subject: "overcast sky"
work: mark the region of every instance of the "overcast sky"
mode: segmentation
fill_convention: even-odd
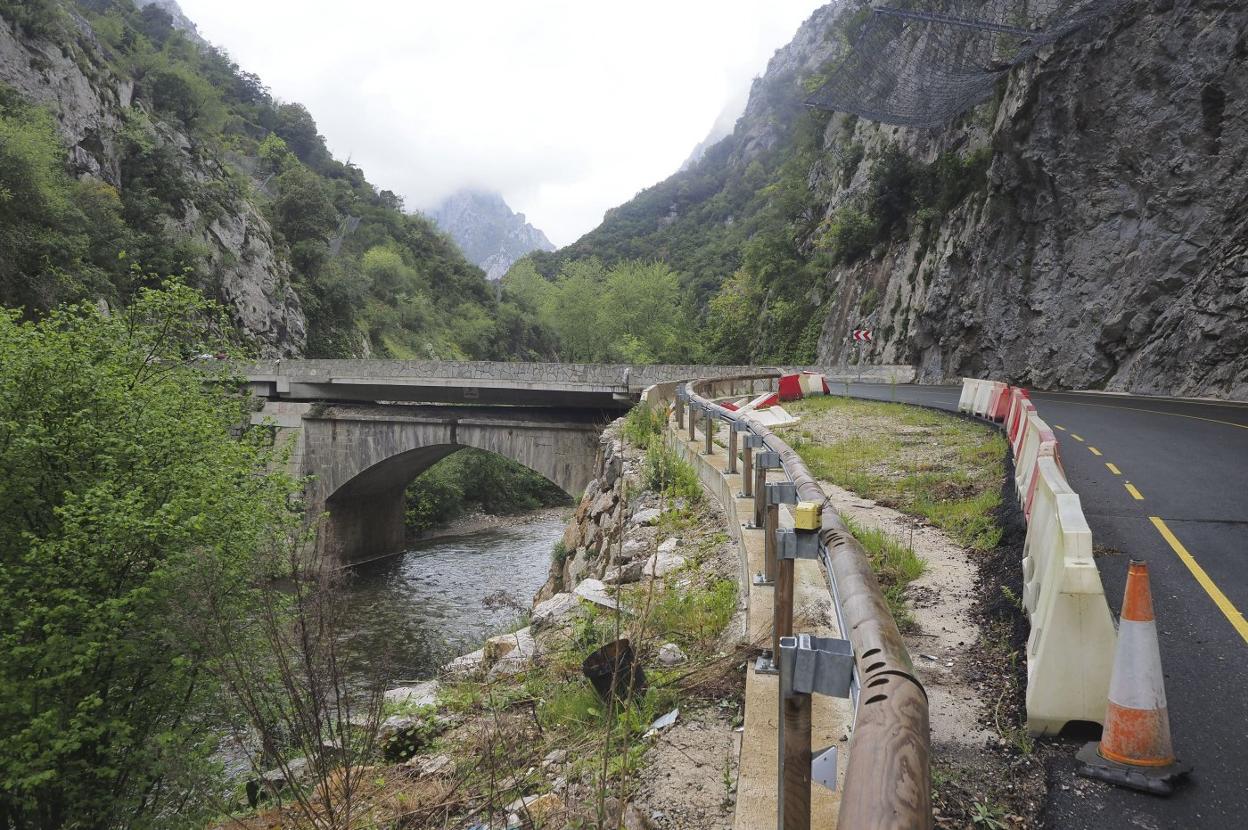
[[[409,208],[426,208],[461,186],[494,189],[561,247],[599,224],[604,211],[673,173],[728,105],[742,106],[752,78],[762,73],[772,52],[789,41],[801,22],[822,3],[817,0],[514,0],[507,2],[471,0],[179,0],[206,39],[226,49],[245,70],[258,73],[278,98],[307,105],[336,156],[357,163],[376,186],[402,194]]]

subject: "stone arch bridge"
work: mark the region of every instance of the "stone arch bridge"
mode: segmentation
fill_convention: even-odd
[[[601,429],[635,401],[642,388],[656,382],[681,379],[699,373],[695,367],[641,367],[598,365],[421,361],[307,361],[264,362],[244,369],[252,394],[264,402],[252,423],[275,425],[282,440],[293,439],[291,473],[310,477],[305,497],[309,515],[329,514],[318,535],[319,549],[343,562],[360,561],[404,549],[404,492],[409,482],[439,460],[464,447],[474,447],[510,458],[541,474],[574,497],[579,497],[592,478]]]
[[[280,437],[294,439],[291,473],[311,478],[305,498],[310,515],[329,514],[317,540],[322,550],[342,561],[358,561],[401,550],[404,544],[403,494],[409,482],[439,460],[464,447],[475,447],[510,458],[538,472],[576,498],[592,478],[601,428],[629,407],[647,386],[695,378],[758,372],[758,367],[732,366],[572,364],[373,360],[293,360],[261,363],[242,368],[252,393],[264,404],[253,416],[253,423],[276,425]]]

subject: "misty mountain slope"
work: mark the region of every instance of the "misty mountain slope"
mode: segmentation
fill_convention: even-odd
[[[429,215],[438,226],[451,237],[469,260],[484,270],[488,280],[500,280],[514,262],[532,251],[552,251],[556,248],[547,238],[544,233],[527,222],[524,215],[513,212],[498,193],[467,189],[456,192],[441,202]]]
[[[602,225],[568,248],[533,260],[547,274],[577,258],[658,257],[684,272],[687,289],[703,311],[705,358],[735,362],[784,359],[835,364],[846,358],[850,329],[865,326],[877,332],[869,357],[882,362],[912,362],[928,381],[983,374],[1038,386],[1092,387],[1248,397],[1248,176],[1243,161],[1248,143],[1248,7],[1224,0],[1139,3],[1070,36],[1009,75],[992,99],[943,129],[920,131],[870,123],[851,116],[805,111],[799,104],[844,54],[861,4],[847,0],[821,8],[771,61],[733,135],[711,148],[703,160],[608,213]]]
[[[0,303],[40,313],[62,302],[83,299],[125,303],[138,290],[173,274],[226,305],[244,341],[264,355],[435,357],[455,359],[545,356],[550,350],[527,311],[497,300],[482,274],[423,216],[404,214],[400,198],[369,183],[360,169],[333,159],[306,108],[275,100],[258,77],[240,70],[226,55],[193,37],[193,25],[170,0],[147,3],[141,10],[128,0],[0,0],[0,192],[13,197],[0,200]]]

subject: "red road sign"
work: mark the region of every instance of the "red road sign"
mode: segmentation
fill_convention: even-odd
[[[852,340],[859,342],[872,342],[873,339],[871,330],[854,330],[852,333]]]

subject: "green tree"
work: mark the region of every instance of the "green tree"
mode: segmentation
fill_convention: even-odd
[[[606,283],[603,321],[614,355],[601,355],[600,359],[612,356],[628,362],[676,362],[684,355],[685,343],[690,327],[684,317],[681,301],[678,275],[665,264],[625,261],[610,270]]]
[[[604,314],[602,285],[593,272],[592,268],[584,263],[574,263],[560,276],[549,302],[543,310],[543,318],[556,334],[560,347],[560,356],[567,361],[590,362],[601,359],[608,349],[609,336],[603,327]]]
[[[720,290],[710,301],[704,330],[706,346],[704,358],[707,362],[730,364],[750,364],[753,358],[752,346],[756,339],[761,314],[762,294],[751,273],[743,269],[739,270],[723,284]]]
[[[106,315],[90,305],[58,309],[39,322],[21,322],[15,312],[0,312],[0,529],[0,818],[13,828],[98,828],[160,826],[195,822],[195,782],[215,741],[201,718],[214,691],[208,653],[195,647],[196,609],[210,605],[224,619],[247,619],[257,551],[290,527],[291,479],[273,471],[273,454],[257,430],[232,438],[249,414],[219,367],[185,359],[214,345],[225,325],[218,311],[187,287],[171,284],[159,291],[143,290],[128,311]]]
[[[80,297],[92,290],[112,296],[109,275],[127,271],[117,263],[130,235],[121,218],[121,205],[114,188],[93,180],[75,181],[64,168],[64,150],[50,115],[41,109],[22,104],[0,86],[0,297],[10,304],[24,306],[29,312],[45,310],[68,298]]]
[[[292,245],[302,241],[313,240],[326,241],[338,226],[338,214],[322,179],[304,165],[293,165],[275,179],[275,187],[278,194],[272,205],[275,226]]]

